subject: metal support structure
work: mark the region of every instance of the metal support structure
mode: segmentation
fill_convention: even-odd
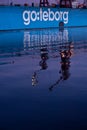
[[[48,0],[40,0],[40,7],[44,7],[49,6],[49,4]]]
[[[60,7],[68,8],[72,8],[72,1],[70,0],[60,0]]]

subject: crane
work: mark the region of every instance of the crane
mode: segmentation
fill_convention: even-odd
[[[49,4],[48,0],[40,0],[40,7],[50,6],[49,5]]]

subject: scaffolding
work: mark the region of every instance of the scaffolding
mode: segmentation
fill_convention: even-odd
[[[70,0],[60,0],[60,7],[67,8],[72,8],[72,1]]]
[[[49,4],[48,0],[40,0],[40,7],[44,7],[49,6]]]

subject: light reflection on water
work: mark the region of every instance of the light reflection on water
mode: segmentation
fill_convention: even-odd
[[[61,30],[56,29],[42,30],[32,30],[22,31],[4,32],[0,32],[0,105],[1,103],[0,112],[0,129],[18,130],[21,129],[40,130],[47,129],[54,130],[58,129],[62,130],[67,129],[67,130],[87,129],[87,88],[86,84],[87,84],[86,76],[87,78],[87,38],[85,34],[87,33],[87,28],[75,28],[71,29],[67,29]]]

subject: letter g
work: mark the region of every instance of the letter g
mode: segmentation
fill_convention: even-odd
[[[30,11],[24,11],[23,13],[23,17],[24,23],[25,25],[29,25],[30,23]]]

